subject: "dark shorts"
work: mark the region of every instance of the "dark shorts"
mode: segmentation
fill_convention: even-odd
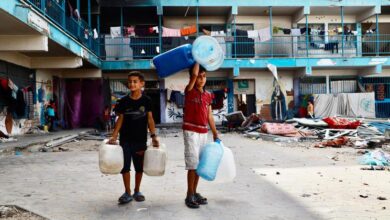
[[[146,143],[142,144],[136,143],[121,143],[124,155],[124,166],[121,172],[122,174],[130,171],[131,163],[131,161],[133,161],[133,165],[136,172],[143,172],[143,168],[144,152],[146,149]]]

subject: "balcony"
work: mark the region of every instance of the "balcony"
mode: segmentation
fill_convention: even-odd
[[[82,19],[78,19],[72,16],[66,16],[66,9],[65,0],[27,0],[33,7],[35,9],[55,24],[63,29],[67,33],[73,37],[96,54],[98,54],[98,46],[99,48],[98,40],[93,38],[93,33],[92,29],[87,22]]]
[[[298,37],[290,36],[274,36],[270,41],[262,42],[246,37],[238,36],[216,37],[224,52],[226,58],[326,58],[349,57],[380,56],[390,56],[390,35],[378,35],[374,34],[356,35],[339,35],[333,36],[315,35],[303,35]],[[184,44],[191,43],[195,40],[196,36],[188,37],[171,37],[167,38],[151,37],[122,37],[112,38],[108,34],[104,37],[100,38],[100,56],[102,60],[111,61],[120,61],[138,59],[150,59],[159,54]]]

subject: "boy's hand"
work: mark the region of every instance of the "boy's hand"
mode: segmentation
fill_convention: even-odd
[[[113,145],[117,144],[117,137],[113,136],[113,137],[109,139],[108,144],[112,144]]]
[[[159,141],[157,137],[156,136],[152,138],[152,146],[158,148],[159,146]]]
[[[217,140],[220,140],[219,135],[218,137],[218,133],[217,135],[213,135],[213,139],[215,143]]]
[[[195,63],[194,67],[192,71],[192,76],[196,76],[197,77],[199,73],[199,63]]]

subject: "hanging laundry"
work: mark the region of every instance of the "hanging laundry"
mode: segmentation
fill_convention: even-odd
[[[194,25],[180,29],[181,36],[186,36],[197,33],[197,27]]]
[[[84,37],[87,41],[89,37],[89,30],[88,29],[84,29]]]
[[[257,32],[259,33],[260,41],[261,42],[269,41],[272,37],[270,31],[271,31],[270,27],[268,27],[266,28],[261,29]]]
[[[98,38],[98,34],[96,29],[97,28],[93,29],[93,39],[97,39]]]
[[[162,28],[163,31],[162,36],[165,37],[180,37],[181,35],[180,29],[174,29],[163,27]]]
[[[45,101],[46,97],[46,93],[44,88],[42,88],[42,85],[40,89],[38,89],[38,101],[39,103],[43,103]]]
[[[225,32],[223,31],[211,31],[210,36],[226,36]]]
[[[18,88],[13,82],[11,79],[8,79],[8,86],[12,91],[12,97],[15,99],[17,99],[17,96]]]
[[[308,33],[309,36],[311,33],[311,28],[301,28],[300,31],[301,34]]]
[[[135,34],[134,27],[132,26],[128,27],[124,27],[124,36],[128,37],[129,36],[135,36]]]
[[[259,38],[259,31],[257,30],[249,30],[248,33],[248,38],[254,39],[254,40]]]
[[[110,32],[111,38],[114,38],[121,37],[122,33],[121,32],[121,27],[110,27]]]
[[[172,91],[171,94],[170,98],[170,102],[172,102],[176,104],[178,108],[183,108],[184,106],[185,99],[184,94],[183,94],[179,91]]]
[[[159,33],[159,27],[157,26],[156,26],[152,27],[152,28],[155,33]]]
[[[299,29],[291,29],[291,36],[301,36],[301,30]]]
[[[167,97],[166,95],[167,101],[170,101],[171,95],[171,94],[173,90],[169,89],[165,90],[167,91]]]
[[[287,35],[290,35],[291,33],[291,29],[282,29],[283,33]]]
[[[224,106],[224,99],[226,99],[225,94],[225,90],[216,90],[218,91],[213,91],[214,98],[212,104],[212,109],[214,110],[218,109],[222,109]]]
[[[153,33],[153,29],[149,28],[151,27],[136,26],[134,29],[135,34],[138,36],[151,36]]]
[[[77,20],[81,20],[81,17],[78,9],[75,9],[74,12],[74,16]]]

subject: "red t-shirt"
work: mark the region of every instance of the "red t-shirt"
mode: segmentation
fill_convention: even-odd
[[[211,104],[213,99],[212,94],[206,91],[202,92],[194,88],[192,90],[185,93],[184,117],[183,122],[183,130],[193,131],[199,133],[208,133],[207,123],[208,125],[208,108]]]

